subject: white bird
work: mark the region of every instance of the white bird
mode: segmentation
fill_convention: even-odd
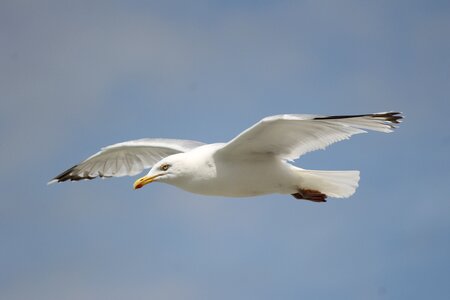
[[[119,177],[127,175],[132,176],[150,168],[148,174],[135,181],[134,188],[138,189],[151,182],[163,182],[196,194],[235,197],[247,197],[268,194],[290,194],[296,198],[325,203],[327,197],[344,198],[353,195],[359,183],[359,171],[322,171],[301,169],[289,163],[308,152],[324,148],[331,144],[369,130],[390,133],[403,118],[400,112],[385,112],[380,113],[359,115],[329,116],[287,114],[267,117],[246,130],[227,143],[204,144],[198,141],[170,139],[142,139],[115,144],[103,148],[97,153],[57,176],[49,183],[73,180],[92,179],[96,177]]]

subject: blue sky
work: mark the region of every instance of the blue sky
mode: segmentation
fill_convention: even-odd
[[[0,260],[0,299],[432,299],[450,298],[450,187],[450,125],[450,8],[447,1],[192,1],[5,1],[0,2],[0,135],[1,139]],[[282,113],[350,114],[401,110],[407,118],[398,131],[389,135],[374,133],[357,136],[350,140],[302,157],[296,164],[305,168],[332,170],[360,169],[362,177],[357,193],[349,199],[328,201],[325,205],[303,202],[279,194],[238,200],[193,195],[162,184],[150,185],[139,191],[132,191],[133,177],[46,186],[47,180],[108,144],[143,137],[185,138],[209,142],[226,141],[265,116]]]

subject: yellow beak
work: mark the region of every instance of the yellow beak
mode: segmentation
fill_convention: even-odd
[[[138,189],[143,187],[145,185],[152,182],[158,177],[164,174],[156,174],[158,175],[150,176],[144,176],[140,178],[134,182],[134,189]]]

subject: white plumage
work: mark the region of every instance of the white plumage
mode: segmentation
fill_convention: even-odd
[[[145,169],[151,168],[148,174],[135,182],[135,188],[139,188],[148,183],[155,181],[168,183],[193,193],[234,197],[243,197],[274,193],[291,194],[296,198],[325,203],[326,196],[339,198],[351,196],[357,187],[359,179],[359,171],[323,171],[305,170],[291,165],[288,161],[294,160],[308,152],[324,148],[331,144],[370,130],[390,133],[403,118],[398,111],[363,115],[342,116],[294,115],[280,115],[267,117],[246,130],[227,143],[207,144],[195,141],[167,139],[144,139],[119,143],[102,148],[99,152],[57,176],[50,183],[71,180],[92,179],[96,177],[118,177],[127,175],[132,176],[141,172]]]
[[[73,180],[92,179],[98,177],[112,177],[133,176],[142,172],[143,170],[151,168],[157,162],[166,157],[177,153],[189,151],[204,144],[196,141],[172,139],[153,139],[145,138],[143,139],[128,141],[111,145],[104,147],[98,152],[85,160],[55,177],[49,184],[69,180]]]

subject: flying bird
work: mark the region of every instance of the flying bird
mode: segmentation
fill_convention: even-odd
[[[108,177],[134,176],[149,168],[148,174],[135,181],[133,189],[138,189],[152,182],[161,182],[173,185],[189,192],[198,194],[231,197],[248,197],[274,193],[291,195],[297,199],[309,200],[315,202],[326,202],[326,197],[345,198],[354,194],[359,182],[359,171],[333,171],[307,170],[294,166],[290,162],[309,152],[325,148],[331,144],[369,130],[390,133],[403,118],[400,112],[383,112],[374,114],[327,116],[291,114],[268,116],[239,134],[229,142],[208,144],[196,141],[172,139],[143,139],[128,141],[107,146],[85,160],[60,174],[48,183]]]

